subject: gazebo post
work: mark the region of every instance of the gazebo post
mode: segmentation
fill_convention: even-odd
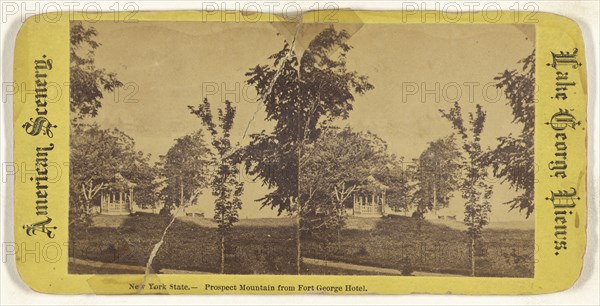
[[[381,199],[381,206],[382,214],[385,215],[385,209],[386,203],[385,194],[385,190],[382,190]]]
[[[353,200],[352,213],[353,217],[355,215],[356,199],[356,195],[353,191]]]
[[[133,213],[133,188],[130,187],[129,192],[129,207],[130,213]]]

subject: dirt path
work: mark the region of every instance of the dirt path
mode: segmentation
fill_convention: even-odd
[[[309,258],[303,258],[303,262],[309,264],[329,267],[341,269],[358,271],[375,273],[376,274],[401,275],[401,271],[394,269],[388,268],[384,268],[369,266],[346,263],[319,259]],[[413,272],[413,276],[458,276],[465,277],[461,275],[449,274],[426,272],[422,272],[417,271]]]
[[[100,262],[98,261],[87,260],[70,257],[69,259],[69,263],[85,266],[101,269],[111,269],[129,271],[141,273],[145,271],[145,266],[139,266],[120,264]]]
[[[122,264],[108,263],[96,261],[79,259],[70,257],[69,259],[70,263],[100,269],[102,269],[128,271],[140,273],[145,273],[146,267],[142,266],[128,265]],[[162,269],[158,272],[161,274],[211,274],[213,273],[198,271],[191,271],[171,269]]]
[[[394,269],[369,266],[346,263],[310,258],[303,258],[303,263],[340,269],[367,272],[376,274],[395,275],[402,275],[401,271]],[[89,260],[85,260],[73,258],[69,258],[70,262],[76,264],[95,268],[128,271],[142,273],[146,270],[144,266],[139,266],[101,262]],[[211,274],[213,273],[198,271],[192,271],[169,269],[163,269],[158,273],[165,274]],[[461,275],[426,272],[415,271],[412,276],[458,276],[465,277]]]

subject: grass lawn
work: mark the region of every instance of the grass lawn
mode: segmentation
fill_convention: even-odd
[[[70,228],[70,257],[105,262],[130,265],[145,266],[151,251],[162,235],[171,218],[152,214],[138,214],[131,216],[97,216],[93,225],[105,225],[86,228]],[[262,221],[259,226],[251,226],[245,221],[240,223],[234,228],[230,243],[235,246],[235,253],[227,256],[226,272],[240,274],[294,274],[296,253],[293,223],[279,221],[272,225]],[[214,225],[204,226],[198,223],[211,222],[205,219],[200,221],[189,221],[189,218],[178,218],[169,230],[152,266],[154,270],[169,269],[211,272],[218,273],[220,265],[220,240]],[[74,268],[70,268],[70,273],[81,273],[81,267]]]
[[[460,274],[468,275],[470,271],[470,260],[466,235],[462,231],[438,224],[400,217],[399,218],[349,219],[348,228],[342,231],[340,241],[331,242],[311,237],[304,238],[302,248],[303,256],[313,258],[401,270],[408,263],[417,271]],[[151,214],[139,214],[131,216],[96,216],[92,228],[70,228],[71,257],[102,262],[141,266],[145,266],[151,250],[159,240],[170,218]],[[229,242],[235,248],[227,258],[226,272],[238,274],[295,274],[296,245],[293,219],[255,219],[241,220],[234,228]],[[170,269],[218,273],[220,256],[219,241],[215,226],[210,220],[186,217],[176,219],[166,236],[164,242],[153,263],[153,270]],[[534,230],[489,229],[484,232],[484,243],[478,248],[477,276],[533,277]],[[303,268],[305,274],[325,274],[358,275],[367,273],[305,264]],[[92,268],[87,269],[79,265],[69,265],[70,273],[100,273]]]
[[[464,232],[447,226],[405,217],[370,219],[363,221],[351,220],[352,228],[343,230],[340,242],[323,243],[320,239],[304,238],[303,249],[304,256],[321,259],[402,270],[408,263],[416,271],[470,275],[470,257],[469,240]],[[534,231],[515,229],[492,229],[484,230],[482,242],[477,249],[476,264],[476,276],[517,277],[533,277]],[[370,230],[364,230],[366,222],[376,222]],[[359,226],[352,224],[359,222]]]

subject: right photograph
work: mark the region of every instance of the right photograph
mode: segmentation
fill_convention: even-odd
[[[299,156],[299,183],[298,206],[302,243],[298,250],[304,263],[318,274],[347,274],[456,275],[499,277],[534,277],[534,123],[535,81],[535,27],[508,25],[464,25],[388,27],[384,25],[368,25],[359,29],[339,50],[351,50],[327,75],[306,79],[313,98],[307,97],[303,143]],[[324,95],[332,95],[341,100],[356,94],[356,103],[331,103]],[[350,78],[354,87],[335,87]],[[328,63],[329,56],[318,56],[318,62]]]

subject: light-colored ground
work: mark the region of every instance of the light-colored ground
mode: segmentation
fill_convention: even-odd
[[[110,263],[106,263],[97,261],[77,259],[78,258],[69,257],[70,264],[89,267],[93,269],[97,269],[114,270],[121,271],[121,273],[145,273],[145,267],[143,266],[130,265]],[[171,269],[161,269],[158,273],[165,274],[211,274],[211,273],[200,271],[191,271]]]
[[[309,258],[303,258],[303,263],[309,264],[339,269],[348,270],[367,272],[376,274],[397,275],[401,275],[401,271],[393,269],[388,268],[384,268],[362,265],[331,261],[319,259]],[[415,276],[463,276],[461,275],[448,274],[425,272],[420,272],[416,271],[412,273]]]
[[[237,227],[245,227],[249,226],[260,227],[276,227],[293,226],[295,223],[295,218],[287,217],[283,217],[279,218],[262,218],[242,219],[238,221],[235,225]],[[176,217],[181,221],[194,223],[203,227],[213,228],[217,228],[217,223],[210,218],[206,218],[186,216]]]
[[[490,222],[484,229],[505,229],[526,230],[530,230],[534,229],[534,224],[533,220],[529,220],[517,221],[504,221]],[[463,222],[452,220],[427,220],[433,224],[444,225],[454,229],[463,231],[467,229],[467,226]]]
[[[241,219],[235,226],[266,226],[278,227],[283,226],[294,226],[296,223],[296,218],[292,217],[281,217],[277,218],[270,218],[248,219]]]
[[[534,229],[534,223],[532,219],[529,219],[521,221],[501,221],[491,222],[484,228],[489,229],[505,229],[528,230]],[[369,230],[373,229],[381,218],[379,217],[349,217],[346,221],[346,228],[350,229]],[[455,220],[449,220],[431,219],[425,221],[438,225],[442,225],[450,227],[450,228],[463,231],[467,229],[466,225],[463,222]]]
[[[393,269],[376,267],[339,262],[310,258],[303,258],[303,262],[307,264],[345,270],[365,272],[376,274],[393,275],[401,275],[401,271]],[[70,263],[81,266],[84,266],[96,269],[104,269],[122,271],[122,273],[145,273],[145,267],[141,266],[107,263],[89,260],[85,260],[73,258],[69,258]],[[212,274],[208,272],[167,269],[163,269],[158,272],[161,274]],[[461,276],[459,275],[424,272],[414,271],[413,276]]]
[[[196,224],[202,227],[213,228],[217,228],[217,223],[215,222],[211,219],[199,217],[185,216],[181,216],[176,218],[182,221]]]
[[[98,268],[115,270],[119,270],[133,272],[145,272],[145,267],[141,266],[128,265],[112,263],[107,263],[96,261],[80,259],[69,257],[70,264],[74,264],[79,265],[86,266],[94,268]]]

